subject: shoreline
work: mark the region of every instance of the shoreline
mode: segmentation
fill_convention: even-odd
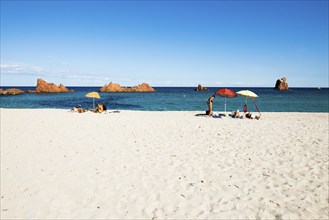
[[[8,109],[0,108],[1,128],[1,219],[17,219],[137,219],[257,219],[328,219],[328,165],[328,146],[329,130],[328,113],[263,112],[260,120],[200,117],[194,116],[202,111],[158,111],[120,110],[120,113],[70,113],[63,109]]]
[[[157,89],[158,93],[99,93],[102,98],[95,102],[104,102],[109,109],[123,110],[164,111],[206,111],[208,108],[206,101],[217,90],[210,88],[210,92],[197,92],[190,88],[169,88]],[[282,92],[271,89],[255,89],[251,89],[260,97],[254,100],[257,104],[261,112],[329,112],[328,105],[328,94],[327,90],[298,89],[288,92]],[[93,89],[83,88],[76,88],[76,93],[64,93],[52,94],[0,97],[1,101],[0,108],[42,108],[46,109],[50,108],[63,109],[67,109],[72,108],[78,104],[85,108],[92,106],[93,100],[85,97],[86,94],[93,91]],[[244,103],[247,101],[248,108],[252,111],[257,111],[251,99],[246,99],[238,94],[238,97],[233,99],[227,99],[227,109],[232,111],[243,110]],[[224,111],[225,99],[217,96],[212,106],[214,111]],[[240,89],[234,89],[237,91]]]
[[[109,112],[117,111],[124,112],[157,112],[161,113],[170,112],[182,112],[180,113],[187,112],[199,114],[205,114],[205,111],[203,110],[198,111],[194,110],[142,110],[114,109],[110,109],[106,111]],[[69,111],[72,109],[66,108],[10,108],[0,107],[0,110],[15,110],[13,111],[20,110],[38,110],[65,111]],[[329,110],[328,112],[302,112],[298,111],[294,112],[289,112],[285,111],[279,112],[272,112],[262,111],[261,114],[287,114],[291,113],[302,114],[329,114]],[[213,111],[217,114],[223,114],[226,112],[222,111]],[[260,114],[256,111],[251,111],[251,113],[258,114]],[[230,110],[225,113],[230,114],[231,112]],[[87,111],[88,114],[88,112],[92,113],[93,112]]]

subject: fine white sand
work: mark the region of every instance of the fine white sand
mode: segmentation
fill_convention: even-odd
[[[98,114],[89,112],[85,113],[69,113],[65,110],[29,109],[0,109],[1,117],[1,219],[8,219],[328,219],[328,113],[263,113],[261,120],[222,118],[209,118],[195,115],[202,112],[156,112],[124,111],[118,113]]]

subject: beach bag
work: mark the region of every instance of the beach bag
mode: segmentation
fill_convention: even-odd
[[[243,108],[244,113],[248,112],[247,111],[247,105],[245,104]]]

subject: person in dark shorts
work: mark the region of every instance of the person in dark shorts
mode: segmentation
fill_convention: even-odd
[[[212,107],[213,101],[215,97],[215,95],[212,95],[212,96],[208,98],[207,102],[208,108],[207,115],[210,116],[212,115]]]

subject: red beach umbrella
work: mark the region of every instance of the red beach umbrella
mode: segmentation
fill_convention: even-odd
[[[221,89],[215,92],[215,94],[220,96],[229,98],[233,98],[237,96],[234,91],[233,91],[229,89],[225,88],[226,89]]]
[[[235,98],[237,96],[234,91],[233,91],[229,89],[225,88],[226,89],[221,89],[215,92],[215,94],[221,96],[221,97],[225,97],[225,115],[226,113],[226,98]]]

